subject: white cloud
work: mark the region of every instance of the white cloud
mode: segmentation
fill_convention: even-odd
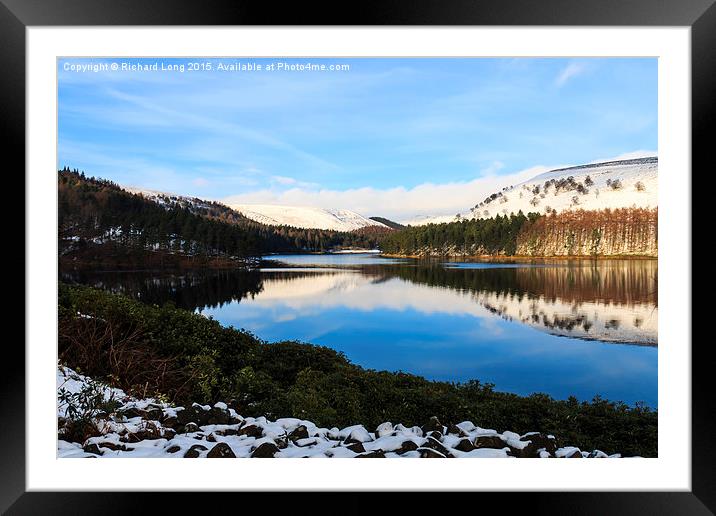
[[[517,172],[498,176],[493,173],[503,165],[494,163],[485,171],[488,175],[464,182],[434,183],[424,183],[413,188],[397,187],[382,189],[367,187],[339,190],[294,187],[283,190],[264,189],[226,197],[221,201],[227,204],[268,204],[314,206],[324,208],[339,208],[350,209],[366,216],[383,216],[397,220],[407,220],[420,215],[452,215],[468,209],[503,187],[520,183],[555,167],[538,166]]]
[[[567,81],[585,71],[585,66],[582,64],[573,62],[568,64],[565,68],[563,68],[555,80],[555,84],[559,87],[563,86]]]

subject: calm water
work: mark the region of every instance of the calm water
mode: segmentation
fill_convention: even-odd
[[[475,379],[496,384],[494,389],[522,394],[543,392],[560,399],[571,395],[587,400],[596,395],[632,404],[638,400],[657,407],[657,261],[645,260],[566,261],[498,264],[387,259],[373,254],[271,256],[265,267],[255,272],[210,272],[175,275],[145,273],[100,273],[64,276],[69,279],[130,294],[146,301],[160,303],[170,300],[185,308],[196,310],[227,325],[247,329],[267,341],[298,340],[327,346],[345,353],[350,360],[367,368],[411,372],[434,380],[461,381]]]

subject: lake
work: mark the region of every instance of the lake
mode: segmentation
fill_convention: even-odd
[[[98,286],[153,303],[173,302],[178,306],[196,311],[225,325],[248,330],[266,341],[297,340],[326,346],[345,353],[349,360],[366,368],[409,372],[435,380],[459,382],[474,379],[495,384],[495,389],[525,395],[538,391],[562,400],[572,395],[583,401],[595,396],[631,404],[640,401],[657,408],[658,309],[656,260],[562,260],[521,263],[474,263],[452,260],[394,259],[368,254],[290,255],[267,256],[260,270],[183,272],[174,274],[149,272],[63,273],[63,279]]]

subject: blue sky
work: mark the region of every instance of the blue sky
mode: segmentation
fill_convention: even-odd
[[[655,154],[657,149],[657,60],[653,58],[513,59],[460,58],[412,59],[193,59],[189,61],[210,64],[211,70],[189,71],[187,59],[151,59],[137,60],[68,59],[58,61],[58,167],[65,165],[124,184],[231,202],[305,204],[356,209],[370,216],[387,212],[399,216],[452,213],[472,204],[463,205],[465,193],[477,195],[555,167],[633,155]],[[124,63],[158,64],[157,71],[72,71],[69,65]],[[349,71],[294,71],[265,69],[272,63],[349,64]],[[262,64],[262,71],[217,71],[218,64]],[[161,66],[184,65],[184,72],[161,70]],[[447,206],[444,197],[454,197],[455,205]]]

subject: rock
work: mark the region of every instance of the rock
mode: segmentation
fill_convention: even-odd
[[[162,437],[168,440],[169,440],[173,439],[176,435],[176,431],[171,428],[164,428],[162,431]]]
[[[565,456],[564,458],[583,458],[583,457],[580,450],[577,449],[577,450],[572,451],[570,454]]]
[[[348,449],[354,452],[355,453],[363,453],[366,451],[362,443],[360,442],[352,442],[344,446]]]
[[[392,423],[386,422],[377,426],[375,432],[376,437],[378,438],[390,435],[392,435],[394,431]]]
[[[156,421],[160,421],[164,415],[163,411],[161,409],[157,408],[151,408],[145,411],[145,418],[149,420]]]
[[[449,456],[449,451],[441,443],[432,437],[428,437],[426,441],[422,447],[425,448],[429,448],[434,450],[438,452],[444,456]]]
[[[450,434],[456,435],[462,437],[466,437],[468,434],[455,424],[452,423],[448,425],[447,429],[447,433]]]
[[[355,457],[356,458],[385,458],[385,454],[384,454],[383,450],[377,449],[379,450],[374,450],[369,452],[360,454]]]
[[[485,436],[477,436],[473,442],[474,446],[478,449],[482,448],[501,449],[506,447],[506,443],[497,435],[489,435]]]
[[[421,458],[446,458],[446,456],[435,450],[431,448],[418,448],[419,453]]]
[[[455,449],[464,452],[468,452],[474,450],[475,448],[474,444],[468,439],[466,438],[462,438],[456,446],[454,446]]]
[[[288,447],[288,440],[289,442],[288,436],[284,436],[276,439],[274,441],[279,450],[280,450],[284,449]]]
[[[162,426],[166,428],[176,429],[179,425],[177,417],[171,416],[167,416],[169,417],[165,417],[162,421]]]
[[[190,449],[184,454],[184,458],[195,458],[199,457],[200,453],[200,451],[206,451],[208,448],[202,445],[195,444],[197,445],[192,445]]]
[[[263,443],[254,450],[251,455],[251,458],[273,458],[274,456],[279,450],[275,443],[269,442]]]
[[[347,443],[355,442],[359,442],[363,443],[372,441],[372,438],[365,428],[360,425],[352,430],[348,438],[344,441]]]
[[[93,443],[86,445],[83,447],[83,451],[97,455],[102,455],[103,453],[100,449],[97,444]]]
[[[289,434],[288,437],[291,441],[296,441],[300,439],[304,439],[309,437],[306,425],[300,425]]]
[[[190,407],[187,407],[182,410],[177,412],[177,419],[179,424],[185,425],[191,422],[195,423],[199,426],[207,424],[209,417],[209,411],[204,411],[200,405],[195,404]]]
[[[608,455],[600,450],[593,450],[589,455],[590,458],[606,458],[609,456]]]
[[[196,432],[200,429],[199,428],[197,424],[193,422],[188,422],[190,423],[185,424],[182,433],[192,433]]]
[[[426,424],[422,428],[423,435],[427,435],[429,432],[434,431],[443,432],[443,427],[437,417],[432,416]]]
[[[236,457],[229,445],[223,442],[220,442],[213,447],[208,453],[206,458],[236,458]]]
[[[211,433],[207,436],[206,441],[209,442],[216,442],[216,438],[214,434],[212,433]]]
[[[224,429],[215,431],[216,435],[227,436],[237,435],[238,433],[238,429],[236,428],[228,428]]]
[[[401,446],[394,452],[401,455],[409,451],[413,451],[418,449],[418,446],[414,441],[410,440],[405,440],[401,445]]]
[[[169,446],[166,450],[167,453],[175,453],[181,449],[180,447],[176,445]]]
[[[211,408],[208,415],[207,424],[221,424],[221,425],[230,423],[230,419],[228,411],[222,408],[216,406]]]
[[[524,435],[519,439],[522,441],[530,441],[530,445],[528,445],[530,455],[538,456],[538,450],[544,448],[544,450],[553,455],[557,449],[556,441],[554,437],[539,433],[530,433]]]
[[[143,410],[135,407],[131,407],[121,411],[119,414],[129,419],[137,417],[142,417],[142,418],[146,417],[146,412]]]
[[[97,445],[101,448],[106,448],[115,451],[131,451],[135,448],[130,448],[122,444],[119,444],[111,442],[108,442],[104,441],[106,442],[101,442]]]
[[[427,437],[431,437],[438,441],[440,441],[443,439],[443,435],[441,432],[437,431],[431,431],[425,436]]]
[[[243,435],[256,438],[260,438],[263,434],[263,429],[255,424],[247,424],[242,427],[238,430],[237,435]]]

